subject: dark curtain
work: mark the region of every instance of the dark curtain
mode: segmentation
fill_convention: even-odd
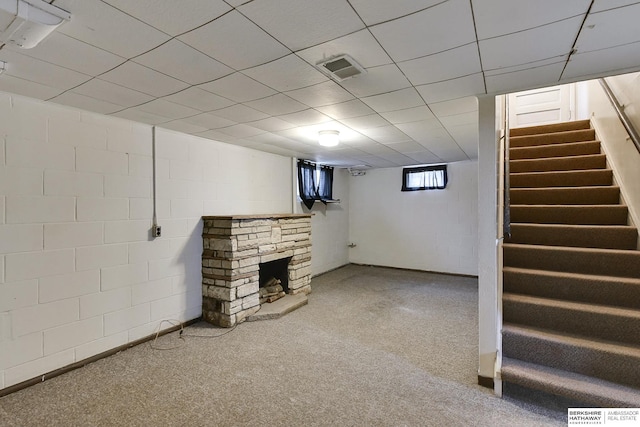
[[[299,194],[305,206],[309,209],[311,209],[315,201],[319,198],[315,181],[315,164],[310,163],[303,160],[298,160],[298,176]]]
[[[320,177],[318,185],[318,193],[322,202],[326,204],[325,200],[329,200],[333,199],[332,194],[333,171],[333,167],[325,166],[321,166],[320,173]]]

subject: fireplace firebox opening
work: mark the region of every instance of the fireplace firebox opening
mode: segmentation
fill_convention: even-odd
[[[260,304],[273,302],[282,297],[289,292],[288,280],[289,276],[288,267],[292,257],[288,257],[259,264],[259,288]]]

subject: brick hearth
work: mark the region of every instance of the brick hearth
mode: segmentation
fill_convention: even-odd
[[[311,265],[311,216],[307,214],[284,214],[278,215],[226,216],[204,216],[202,268],[203,318],[210,323],[225,327],[231,327],[245,320],[260,309],[259,294],[259,264],[285,258],[291,257],[288,267],[288,294],[310,293]]]

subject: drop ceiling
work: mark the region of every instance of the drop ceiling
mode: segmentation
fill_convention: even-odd
[[[1,90],[264,151],[340,166],[390,167],[417,164],[460,161],[477,158],[477,96],[491,95],[640,70],[640,1],[610,0],[404,0],[400,2],[385,0],[56,0],[48,2],[71,13],[72,18],[38,46],[27,51],[7,45],[0,47],[0,60],[7,62],[5,74],[0,75]],[[362,75],[338,82],[319,70],[317,64],[332,57],[347,54],[366,70]],[[317,131],[325,129],[340,130],[341,145],[327,149],[316,144]]]

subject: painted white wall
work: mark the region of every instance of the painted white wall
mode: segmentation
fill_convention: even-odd
[[[478,219],[477,215],[478,161],[448,163],[449,184],[445,190],[401,192],[402,178],[402,168],[391,168],[367,170],[366,175],[350,177],[349,240],[357,246],[349,250],[349,260],[354,263],[378,265],[438,272],[477,275],[477,247]]]
[[[350,202],[349,175],[347,169],[334,169],[333,198],[339,199],[341,203],[332,203],[325,205],[320,202],[315,202],[310,212],[296,196],[293,203],[295,213],[312,213],[312,277],[340,267],[349,263],[348,245],[349,231],[349,212]],[[297,186],[297,176],[293,176],[293,183]],[[294,159],[293,164],[297,164]]]
[[[151,127],[20,97],[0,93],[0,389],[40,375],[153,333],[163,319],[189,320],[201,314],[201,215],[291,213],[292,201],[291,160],[285,157],[220,143],[161,129],[157,129],[157,210],[164,237],[150,241],[149,232],[152,221],[152,160]]]
[[[640,154],[627,134],[609,101],[597,80],[581,83],[582,90],[578,92],[581,102],[586,105],[594,127],[602,143],[603,149],[607,156],[607,161],[612,165],[616,182],[621,188],[622,195],[635,225],[640,226]],[[621,104],[625,106],[625,112],[637,130],[640,130],[640,72],[612,77],[608,77],[607,81]]]

